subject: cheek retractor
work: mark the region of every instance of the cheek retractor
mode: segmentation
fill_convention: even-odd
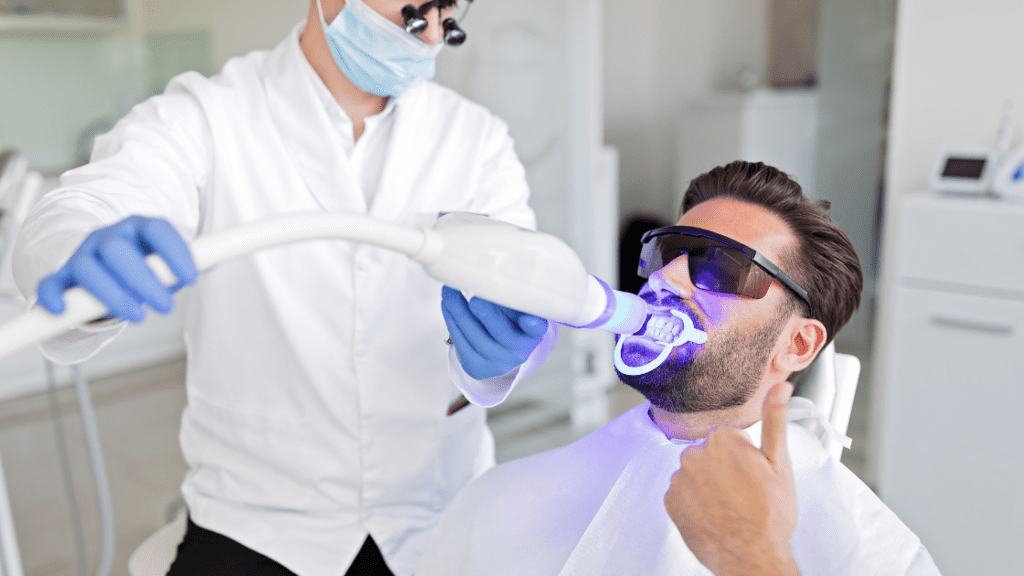
[[[638,366],[627,366],[622,358],[622,349],[627,336],[620,337],[616,347],[614,359],[616,368],[623,374],[630,375],[638,375],[648,373],[664,363],[668,358],[673,348],[689,342],[704,344],[708,338],[707,333],[695,327],[692,319],[687,315],[677,310],[671,310],[670,314],[682,320],[683,326],[678,336],[672,342],[663,342],[663,349],[657,357],[648,363]],[[664,327],[658,326],[658,330],[663,331]]]

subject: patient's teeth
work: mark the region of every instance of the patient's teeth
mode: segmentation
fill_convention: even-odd
[[[683,330],[683,325],[682,320],[673,315],[671,316],[659,316],[653,317],[648,321],[647,328],[645,335],[664,343],[670,343],[677,339]]]

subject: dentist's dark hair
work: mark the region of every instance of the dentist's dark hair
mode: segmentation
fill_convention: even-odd
[[[827,200],[812,201],[805,195],[797,182],[778,169],[759,162],[736,161],[714,169],[693,179],[683,197],[680,214],[685,213],[702,202],[719,197],[727,197],[764,208],[781,218],[789,227],[797,240],[797,246],[784,255],[778,265],[808,292],[815,318],[823,323],[827,332],[825,345],[832,341],[836,334],[850,319],[859,306],[863,284],[863,276],[860,262],[850,239],[827,215],[830,204]],[[788,313],[797,312],[807,317],[806,305],[787,289],[790,296]]]

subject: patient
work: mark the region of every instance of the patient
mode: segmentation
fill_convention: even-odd
[[[679,224],[646,234],[638,272],[649,280],[640,292],[654,314],[641,334],[619,338],[614,361],[621,380],[649,400],[572,445],[497,466],[462,490],[446,511],[417,575],[705,575],[709,574],[902,575],[939,574],[919,539],[850,471],[830,457],[816,438],[796,424],[785,425],[784,405],[792,388],[785,383],[809,365],[857,309],[862,285],[860,265],[849,239],[824,215],[828,203],[810,203],[797,184],[777,169],[759,163],[735,162],[695,178],[685,194]],[[759,477],[756,466],[730,460],[732,452],[768,462]],[[768,415],[763,453],[760,448],[762,410]]]

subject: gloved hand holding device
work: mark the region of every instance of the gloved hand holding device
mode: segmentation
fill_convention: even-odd
[[[477,297],[467,301],[461,292],[445,285],[442,290],[442,312],[460,363],[467,374],[478,381],[504,375],[527,360],[543,338],[548,328],[548,321],[543,318],[511,309]]]
[[[38,287],[39,303],[53,314],[61,314],[65,308],[63,293],[72,287],[81,286],[109,307],[111,315],[134,322],[141,322],[144,318],[143,304],[147,304],[158,312],[169,313],[173,307],[173,290],[196,281],[198,273],[187,244],[169,222],[164,219],[132,216],[115,224],[97,230],[88,235],[79,248],[58,271],[42,280]],[[160,282],[145,262],[145,256],[156,253],[164,260],[180,281],[178,286],[169,288]]]

